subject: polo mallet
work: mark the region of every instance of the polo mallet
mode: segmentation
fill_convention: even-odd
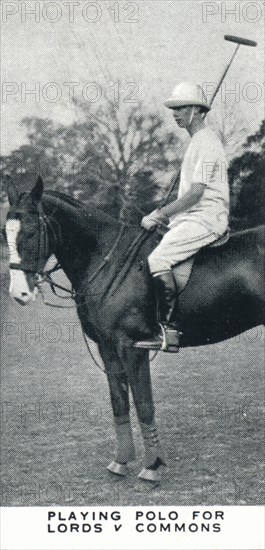
[[[211,99],[209,104],[211,106],[218,92],[227,73],[241,45],[255,47],[257,46],[257,42],[255,41],[243,38],[230,35],[224,35],[224,39],[228,41],[236,43],[237,45],[229,62],[223,73],[215,91]]]

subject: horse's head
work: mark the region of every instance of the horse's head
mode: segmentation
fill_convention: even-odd
[[[7,189],[10,207],[5,226],[5,232],[10,255],[10,293],[20,304],[24,305],[34,300],[38,291],[37,286],[38,275],[42,273],[50,254],[49,247],[47,229],[47,224],[42,209],[41,200],[43,192],[43,182],[41,177],[39,177],[31,192],[19,194],[15,186],[10,182]]]

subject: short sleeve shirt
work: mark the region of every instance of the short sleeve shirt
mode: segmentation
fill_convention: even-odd
[[[171,220],[171,227],[175,225],[181,219],[192,216],[208,227],[212,228],[218,233],[224,232],[228,224],[229,206],[229,188],[227,174],[227,161],[224,149],[219,139],[216,135],[210,128],[207,127],[200,130],[192,137],[189,145],[184,157],[182,165],[178,198],[182,197],[190,190],[193,183],[202,183],[205,187],[204,192],[199,202],[193,206],[186,212],[176,215]]]

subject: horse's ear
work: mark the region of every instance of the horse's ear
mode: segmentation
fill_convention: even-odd
[[[41,176],[39,176],[36,183],[31,192],[30,195],[33,201],[33,202],[37,203],[40,202],[40,201],[42,197],[44,186],[43,181]]]
[[[11,179],[10,176],[6,176],[5,181],[6,179],[6,190],[8,197],[8,198],[10,205],[11,205],[15,204],[18,198],[19,194],[19,193],[17,188]]]

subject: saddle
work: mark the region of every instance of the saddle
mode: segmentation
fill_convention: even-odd
[[[192,271],[196,254],[186,260],[177,265],[173,267],[173,273],[176,285],[177,290],[179,296],[183,292],[189,281]],[[220,247],[224,245],[228,242],[230,235],[230,229],[228,228],[226,232],[222,236],[212,243],[206,246],[205,248],[216,248]]]

